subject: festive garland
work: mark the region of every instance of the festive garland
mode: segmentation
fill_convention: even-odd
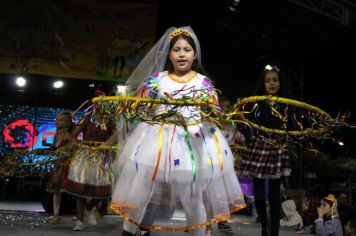
[[[333,126],[339,127],[341,125],[346,125],[339,119],[334,119],[326,112],[319,108],[300,101],[274,96],[254,96],[241,99],[233,106],[232,112],[225,115],[222,114],[219,109],[211,109],[207,111],[199,107],[205,107],[209,106],[211,108],[218,107],[212,99],[199,99],[199,97],[190,97],[179,99],[158,99],[124,96],[100,96],[92,99],[92,103],[99,107],[94,113],[103,120],[121,116],[129,121],[135,119],[151,123],[164,123],[187,126],[201,123],[201,117],[194,118],[194,114],[190,117],[183,118],[177,109],[182,106],[195,106],[200,114],[204,119],[216,124],[222,128],[221,122],[229,122],[244,123],[253,128],[264,132],[268,134],[289,135],[295,136],[316,135],[323,135],[328,133]],[[274,129],[270,128],[254,123],[243,115],[254,111],[245,111],[245,105],[259,102],[266,101],[271,105],[272,112],[284,122],[288,119],[273,108],[273,104],[282,103],[295,108],[301,108],[308,112],[307,116],[314,124],[304,129],[301,121],[296,120],[300,130]],[[158,114],[151,112],[158,104],[166,104],[168,108],[163,112]]]
[[[201,123],[201,116],[208,120],[221,126],[217,120],[211,118],[218,116],[219,112],[211,108],[218,107],[212,98],[205,99],[201,96],[196,96],[192,98],[187,96],[180,99],[157,99],[126,96],[100,96],[92,99],[94,114],[95,116],[100,117],[99,122],[105,123],[105,120],[112,119],[114,113],[114,117],[121,117],[127,120],[138,120],[154,124],[163,123],[186,126],[195,125]],[[196,111],[198,111],[199,115],[195,112],[191,112],[191,117],[183,117],[179,111],[181,106],[192,106],[197,107]],[[162,104],[166,104],[165,109],[158,113],[152,112],[156,106]],[[204,107],[204,109],[209,106],[210,107],[209,111],[204,111],[199,107]]]
[[[11,176],[22,177],[39,175],[42,176],[46,173],[53,169],[55,163],[63,161],[68,158],[68,156],[59,154],[63,151],[59,150],[46,150],[40,149],[31,151],[25,150],[18,150],[13,152],[12,155],[6,157],[1,161],[0,166],[0,174],[6,176]],[[38,159],[41,161],[32,161]]]
[[[7,176],[15,176],[15,175],[19,177],[32,176],[36,174],[40,174],[41,175],[45,173],[50,172],[55,164],[59,164],[62,162],[69,161],[77,150],[81,150],[86,149],[92,152],[104,152],[108,151],[116,154],[119,149],[117,145],[113,146],[107,146],[102,142],[86,141],[81,142],[77,142],[73,143],[70,147],[62,147],[55,150],[42,149],[34,150],[17,150],[13,152],[11,156],[5,157],[0,164],[0,174]],[[37,161],[33,162],[35,158],[41,157],[41,161]]]
[[[77,142],[73,143],[77,148],[82,149],[89,149],[95,151],[100,151],[113,150],[114,152],[118,152],[119,148],[118,145],[110,146],[104,144],[104,142],[90,141],[84,141],[82,142]]]
[[[237,122],[243,122],[256,129],[270,134],[286,134],[296,136],[311,135],[315,135],[326,134],[331,126],[337,124],[338,120],[332,119],[330,115],[321,109],[319,108],[300,101],[274,96],[253,96],[239,100],[233,107],[232,111],[227,115],[227,119],[232,119],[237,116],[241,120],[237,120]],[[257,104],[256,103],[252,111],[245,111],[245,105],[259,102],[264,101],[268,102],[271,106],[275,103],[281,103],[304,109],[309,112],[309,116],[313,116],[315,123],[316,128],[312,127],[304,128],[298,120],[297,122],[301,130],[290,130],[274,129],[270,128],[254,123],[245,117],[244,115],[253,112],[256,108]],[[288,118],[284,116],[277,111],[271,108],[275,115],[275,116],[279,117],[282,122],[286,122]]]
[[[175,105],[186,106],[201,106],[206,105],[213,104],[213,100],[209,99],[208,101],[204,100],[195,100],[186,98],[180,99],[158,99],[146,98],[127,96],[99,96],[101,97],[96,97],[92,99],[93,104],[94,103],[111,101],[112,102],[135,102],[135,104],[142,103],[163,104]]]

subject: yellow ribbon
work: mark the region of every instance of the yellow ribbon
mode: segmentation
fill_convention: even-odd
[[[220,168],[222,171],[223,169],[223,162],[221,149],[219,140],[218,135],[216,131],[214,131],[214,136],[216,144],[216,146],[218,153]]]

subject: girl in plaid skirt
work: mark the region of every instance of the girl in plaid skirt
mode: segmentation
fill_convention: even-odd
[[[289,176],[291,172],[288,155],[286,151],[286,145],[283,138],[272,135],[265,137],[255,135],[251,139],[248,152],[247,150],[242,157],[240,168],[241,175],[253,176],[254,192],[255,204],[258,215],[262,225],[262,236],[270,235],[275,236],[279,235],[280,207],[281,209],[280,194],[281,176]],[[257,87],[257,95],[268,95],[285,97],[285,93],[284,84],[280,75],[280,70],[275,66],[266,66],[261,75]],[[283,109],[283,105],[279,104],[272,105],[264,101],[258,104],[259,107],[253,118],[255,123],[273,129],[284,129],[281,119],[273,114],[272,110],[275,109],[282,113]],[[265,184],[267,178],[268,184],[268,199],[270,207],[271,218],[271,222],[269,226],[267,224],[267,214],[265,196]]]

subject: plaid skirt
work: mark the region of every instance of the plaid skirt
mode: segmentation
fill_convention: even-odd
[[[289,157],[285,148],[281,148],[277,143],[276,145],[276,139],[271,138],[269,139],[262,139],[261,137],[257,137],[252,140],[253,144],[250,149],[242,153],[241,158],[239,169],[240,175],[245,175],[252,176],[258,178],[274,179],[279,178],[282,176],[289,176],[291,172]]]

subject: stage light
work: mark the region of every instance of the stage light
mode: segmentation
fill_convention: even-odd
[[[59,81],[55,81],[53,84],[53,87],[57,89],[62,88],[64,86],[64,82],[60,80],[57,80]]]
[[[20,87],[24,87],[26,84],[26,79],[23,77],[17,77],[16,82],[16,84]]]
[[[126,95],[126,86],[124,85],[117,85],[117,91],[119,94],[120,95]]]
[[[340,140],[336,143],[340,146],[344,146],[345,145],[343,141]]]
[[[240,0],[232,0],[229,6],[230,11],[235,12],[237,11],[237,8],[240,2]]]

